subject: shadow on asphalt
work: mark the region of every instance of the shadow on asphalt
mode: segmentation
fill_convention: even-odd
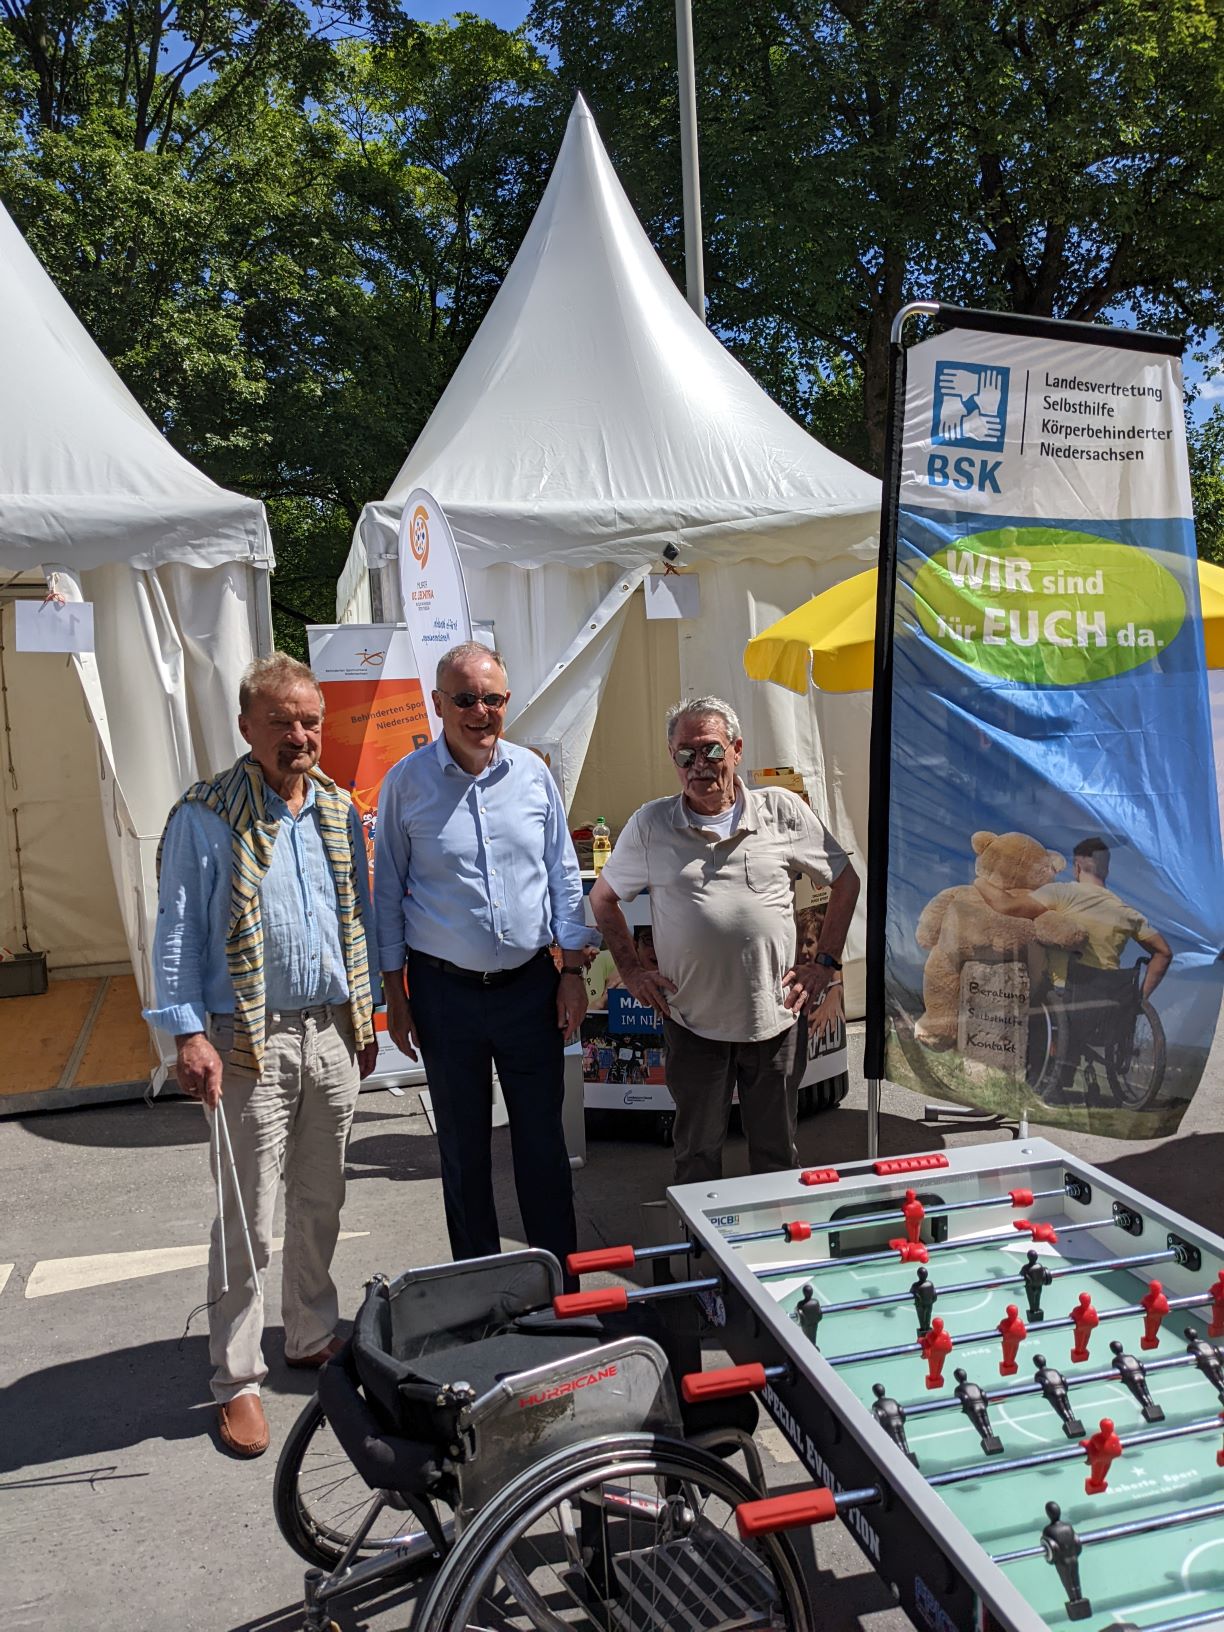
[[[150,1106],[142,1102],[104,1106],[76,1111],[48,1110],[20,1118],[22,1128],[37,1137],[57,1143],[98,1148],[138,1149],[207,1144],[209,1137],[208,1126],[199,1107],[184,1097],[171,1100],[157,1100]]]
[[[1152,1148],[1128,1153],[1099,1163],[1105,1171],[1162,1204],[1216,1233],[1224,1233],[1224,1133],[1197,1133],[1190,1136],[1167,1139]]]

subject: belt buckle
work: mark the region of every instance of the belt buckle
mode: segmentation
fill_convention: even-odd
[[[491,984],[494,972],[486,971],[481,971],[481,985],[487,987]]]

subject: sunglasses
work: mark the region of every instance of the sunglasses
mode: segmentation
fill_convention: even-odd
[[[508,700],[508,694],[492,692],[482,694],[466,691],[451,693],[443,691],[442,695],[446,696],[461,710],[466,710],[482,703],[488,710],[498,710],[504,707]]]
[[[676,764],[683,769],[691,767],[699,755],[706,763],[718,763],[724,760],[727,750],[726,745],[716,742],[702,745],[698,748],[684,747],[674,750],[672,756]]]

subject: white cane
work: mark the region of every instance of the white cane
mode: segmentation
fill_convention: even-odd
[[[229,1291],[225,1227],[223,1175],[220,1127],[219,1102],[211,1119],[211,1127],[216,1195],[221,1284],[219,1297],[224,1297]]]
[[[228,1168],[232,1181],[239,1219],[241,1224],[247,1256],[257,1293],[260,1285],[259,1271],[256,1264],[234,1156],[223,1105],[219,1099],[215,1112],[215,1117],[225,1144]]]

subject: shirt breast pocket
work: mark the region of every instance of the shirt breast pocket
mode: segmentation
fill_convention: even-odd
[[[769,857],[751,849],[745,849],[743,856],[744,875],[748,886],[754,893],[763,895],[771,893],[777,886],[781,873],[775,861],[771,866]]]

